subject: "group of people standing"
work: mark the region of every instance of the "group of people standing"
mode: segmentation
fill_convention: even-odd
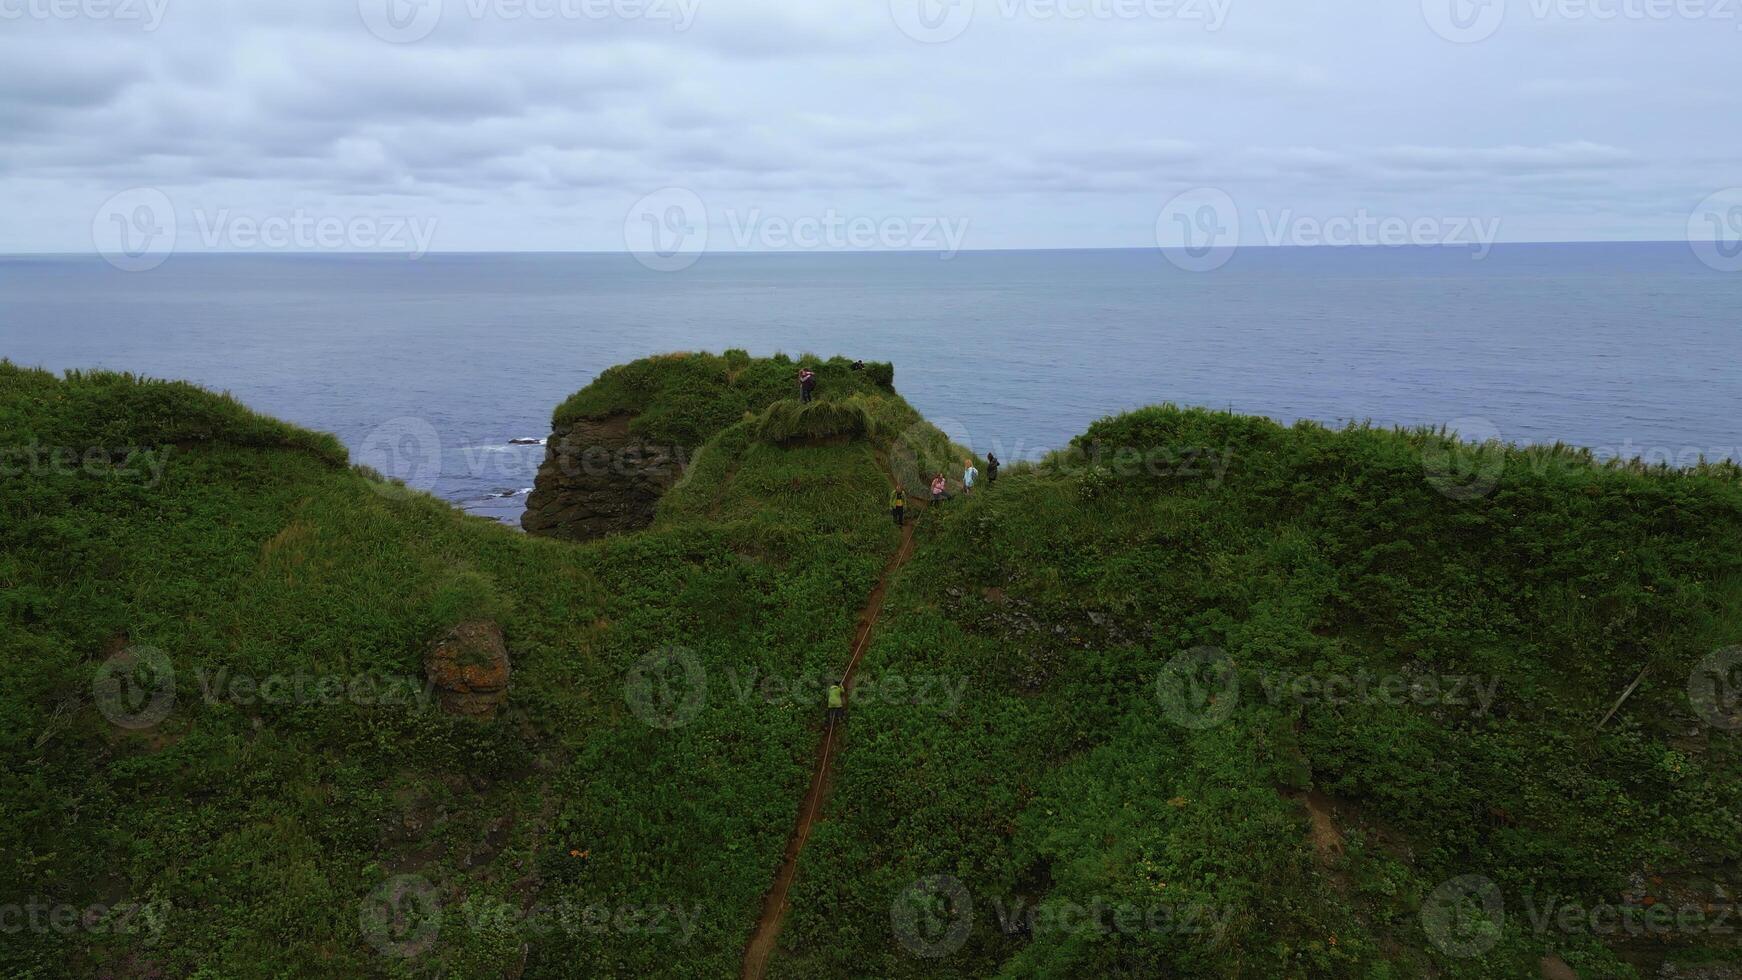
[[[798,371],[798,383],[801,403],[812,402],[817,382],[816,372],[805,366]],[[905,525],[906,498],[904,491],[898,486],[892,492],[889,503],[891,514],[896,526],[900,527]],[[936,472],[929,481],[932,504],[938,504],[949,498],[948,482],[943,472]],[[963,495],[971,495],[980,477],[980,472],[972,458],[963,461],[962,490]],[[988,453],[986,477],[988,485],[996,481],[1000,465],[1000,461],[995,453]],[[854,361],[853,370],[864,370],[863,361]]]
[[[897,527],[905,526],[906,498],[903,489],[898,486],[891,493],[889,504],[892,518]],[[932,504],[939,504],[948,498],[948,480],[942,472],[936,472],[929,481]],[[971,495],[979,479],[980,472],[972,459],[963,461],[962,492],[964,496]],[[986,478],[989,485],[996,481],[1000,463],[995,453],[988,453]]]

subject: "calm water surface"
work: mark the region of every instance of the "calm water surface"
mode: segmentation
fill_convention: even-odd
[[[626,255],[177,256],[149,273],[122,273],[95,257],[0,257],[0,355],[33,367],[124,369],[229,390],[260,411],[340,436],[353,450],[418,418],[440,439],[440,469],[415,481],[475,512],[516,521],[543,450],[508,440],[547,435],[552,408],[606,367],[650,353],[680,349],[816,352],[895,362],[897,388],[926,415],[975,447],[1014,460],[1060,446],[1099,416],[1162,400],[1293,419],[1489,426],[1511,442],[1563,441],[1631,454],[1742,458],[1742,277],[1707,270],[1684,245],[1501,246],[1481,262],[1459,249],[1247,249],[1216,273],[1181,272],[1153,251],[965,252],[949,260],[909,253],[710,255],[683,273],[650,272]]]

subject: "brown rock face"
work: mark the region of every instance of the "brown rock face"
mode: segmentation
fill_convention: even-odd
[[[481,719],[492,718],[508,696],[510,666],[501,626],[489,621],[472,621],[459,624],[434,646],[426,658],[426,679],[430,682],[443,709],[452,714]]]
[[[521,523],[529,534],[576,540],[590,540],[651,525],[657,500],[682,476],[688,453],[683,447],[651,445],[629,433],[630,415],[621,414],[599,419],[583,419],[552,433]]]

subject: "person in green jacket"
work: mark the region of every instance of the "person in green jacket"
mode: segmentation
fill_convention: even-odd
[[[828,690],[828,721],[831,727],[844,720],[844,687],[842,682],[832,683]]]
[[[889,503],[890,510],[895,524],[898,528],[904,526],[905,510],[905,497],[903,491],[898,487],[892,491]]]

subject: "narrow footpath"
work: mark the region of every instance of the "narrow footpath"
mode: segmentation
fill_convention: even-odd
[[[761,980],[775,946],[787,908],[788,893],[795,878],[799,859],[828,790],[837,746],[838,734],[833,723],[827,723],[807,793],[801,805],[796,826],[788,842],[784,857],[745,953],[742,977],[746,980]],[[851,708],[851,696],[856,668],[872,636],[889,584],[911,555],[915,530],[926,503],[915,496],[907,500],[908,513],[898,549],[886,566],[861,611],[850,658],[843,673],[847,709]]]

